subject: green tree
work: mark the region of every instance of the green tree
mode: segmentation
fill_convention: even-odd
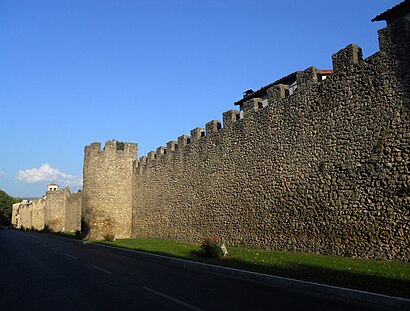
[[[5,192],[1,190],[0,191],[0,225],[10,225],[11,219],[12,204],[16,203],[20,201],[12,197]]]

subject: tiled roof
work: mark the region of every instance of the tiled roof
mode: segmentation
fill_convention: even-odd
[[[378,21],[384,21],[382,20],[388,21],[402,16],[410,12],[410,0],[406,0],[402,2],[382,13],[378,15],[370,21],[373,21],[371,22]]]
[[[302,72],[300,71],[296,71],[273,82],[263,87],[256,91],[251,93],[252,89],[245,92],[245,97],[240,100],[234,103],[234,105],[239,105],[246,101],[247,101],[253,98],[259,98],[266,94],[268,88],[269,88],[275,85],[284,84],[289,85],[295,81],[297,73]],[[320,70],[319,73],[323,75],[333,74],[333,70]]]
[[[296,74],[301,71],[296,71],[273,82],[246,96],[240,100],[234,103],[234,105],[239,105],[246,101],[251,99],[260,97],[265,94],[267,89],[275,85],[282,84],[289,84],[296,80]],[[245,92],[249,92],[249,89],[248,91]]]

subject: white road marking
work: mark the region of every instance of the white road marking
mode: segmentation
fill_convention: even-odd
[[[54,248],[49,248],[53,251],[58,251]]]
[[[147,287],[143,287],[144,289],[160,296],[164,298],[172,301],[183,306],[188,309],[197,311],[201,311],[203,310],[199,308],[191,305],[180,300],[170,296],[157,291]]]
[[[113,273],[107,270],[102,268],[95,265],[93,265],[91,264],[90,266],[96,269],[106,273],[108,274],[112,274]]]
[[[72,259],[76,259],[78,258],[69,254],[66,254],[66,256],[72,258]]]

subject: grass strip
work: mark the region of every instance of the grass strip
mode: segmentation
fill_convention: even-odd
[[[199,243],[193,243],[147,238],[139,238],[137,239],[121,239],[113,242],[97,241],[99,243],[179,258],[222,266],[286,277],[326,284],[362,290],[405,298],[410,298],[410,263],[406,262],[380,261],[324,255],[310,254],[298,252],[271,251],[245,248],[241,247],[228,247],[229,256],[218,259],[205,258],[199,255]]]

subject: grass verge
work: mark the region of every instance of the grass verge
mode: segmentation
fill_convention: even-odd
[[[400,297],[410,298],[410,263],[386,261],[379,261],[302,253],[296,252],[271,251],[234,247],[228,247],[230,256],[219,259],[208,259],[198,255],[199,244],[147,238],[123,239],[112,242],[98,241],[100,243],[174,257],[228,267],[309,281],[326,284],[362,290]]]

